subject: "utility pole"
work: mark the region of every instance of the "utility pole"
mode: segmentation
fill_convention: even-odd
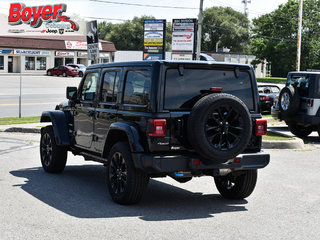
[[[302,25],[303,4],[303,0],[299,0],[299,13],[298,26],[298,30],[297,47],[297,54],[296,71],[298,72],[300,71],[300,67],[301,53],[301,43]]]
[[[244,13],[246,16],[247,18],[248,16],[248,3],[251,3],[251,0],[242,0],[242,2],[244,5]]]
[[[198,19],[198,23],[197,40],[197,55],[196,59],[199,60],[200,60],[201,46],[202,27],[203,10],[203,0],[200,0],[200,5]]]

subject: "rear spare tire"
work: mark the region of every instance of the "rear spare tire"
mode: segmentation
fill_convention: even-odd
[[[188,134],[189,142],[198,153],[205,159],[205,163],[222,163],[235,157],[245,149],[251,137],[252,127],[250,114],[245,104],[238,97],[228,94],[220,93],[218,94],[210,94],[200,99],[193,107],[188,120]]]
[[[299,95],[296,89],[292,86],[286,86],[280,91],[279,98],[279,108],[281,112],[284,116],[293,116],[298,110],[300,104],[300,100]]]

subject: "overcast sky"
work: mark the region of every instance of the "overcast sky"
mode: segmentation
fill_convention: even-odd
[[[170,23],[173,18],[196,18],[199,12],[198,7],[199,9],[200,0],[121,0],[108,0],[108,2],[139,4],[145,4],[159,6],[163,6],[178,7],[176,8],[169,8],[153,7],[125,5],[121,4],[101,3],[106,0],[96,0],[92,1],[88,0],[84,1],[68,0],[42,0],[35,1],[31,0],[9,1],[0,0],[0,13],[6,14],[8,15],[10,3],[17,2],[23,3],[28,6],[38,6],[38,5],[63,3],[67,4],[67,15],[78,14],[82,17],[117,19],[131,20],[135,16],[150,15],[160,19],[167,19]],[[287,2],[287,0],[253,0],[248,4],[249,12],[249,18],[251,19],[272,11],[276,9],[281,4]],[[244,5],[242,4],[242,0],[204,0],[204,8],[208,8],[214,6],[222,6],[226,7],[228,6],[240,12],[244,12]],[[183,9],[180,7],[189,8],[196,8],[194,9]],[[112,21],[116,23],[120,21]]]

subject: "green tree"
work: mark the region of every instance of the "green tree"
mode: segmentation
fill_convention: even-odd
[[[113,25],[112,23],[108,23],[104,21],[99,23],[98,24],[98,35],[100,39],[105,39],[108,33],[112,31],[111,30]]]
[[[289,71],[294,71],[296,67],[297,35],[298,29],[298,11],[299,7],[298,0],[290,0],[285,4],[281,5],[274,11],[253,20],[252,38],[251,47],[252,53],[256,55],[259,59],[265,59],[269,62],[271,62],[271,67],[272,75],[285,77]],[[309,68],[319,68],[320,52],[320,24],[320,14],[318,10],[320,7],[320,0],[305,0],[303,8],[303,19],[301,58],[301,70],[305,70]]]
[[[249,21],[247,17],[243,14],[236,11],[229,7],[226,8],[222,7],[214,7],[206,9],[204,12],[203,19],[202,44],[202,51],[206,51],[210,52],[215,51],[217,42],[220,47],[225,47],[229,48],[233,52],[237,52],[246,51],[248,47],[249,43]]]
[[[114,43],[117,50],[143,50],[143,45],[144,39],[143,30],[144,26],[143,25],[145,19],[156,19],[151,16],[143,16],[141,17],[134,17],[132,21],[126,21],[122,23],[116,24],[109,23],[103,22],[98,24],[99,37],[106,40],[110,41]],[[167,50],[171,49],[171,45],[172,25],[169,23],[166,28],[166,46]]]

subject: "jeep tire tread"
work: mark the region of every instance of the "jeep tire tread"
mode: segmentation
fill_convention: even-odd
[[[253,191],[255,187],[257,180],[257,171],[258,170],[255,169],[251,170],[247,170],[240,172],[242,173],[237,173],[237,176],[233,176],[232,174],[228,174],[227,176],[222,176],[216,177],[214,178],[215,184],[220,194],[224,197],[230,199],[243,199],[249,196]]]
[[[147,174],[135,168],[132,159],[129,147],[127,142],[117,142],[111,149],[109,154],[106,172],[107,178],[107,183],[108,189],[112,199],[116,202],[120,204],[126,205],[133,204],[137,203],[142,197],[148,183],[149,179]]]
[[[309,126],[307,127],[300,125],[302,126],[295,124],[297,123],[288,123],[288,128],[290,132],[300,138],[302,138],[306,137],[310,134],[311,134],[313,130],[313,126]]]
[[[40,151],[41,163],[45,171],[51,173],[59,173],[63,171],[66,165],[67,157],[67,147],[57,146],[55,138],[55,135],[52,126],[47,126],[42,129],[41,133],[40,146]]]
[[[248,109],[244,103],[237,97],[229,94],[221,93],[204,96],[194,106],[188,120],[188,138],[190,143],[197,152],[205,159],[204,161],[208,163],[222,163],[235,157],[245,149],[251,137],[252,125],[250,114]]]

